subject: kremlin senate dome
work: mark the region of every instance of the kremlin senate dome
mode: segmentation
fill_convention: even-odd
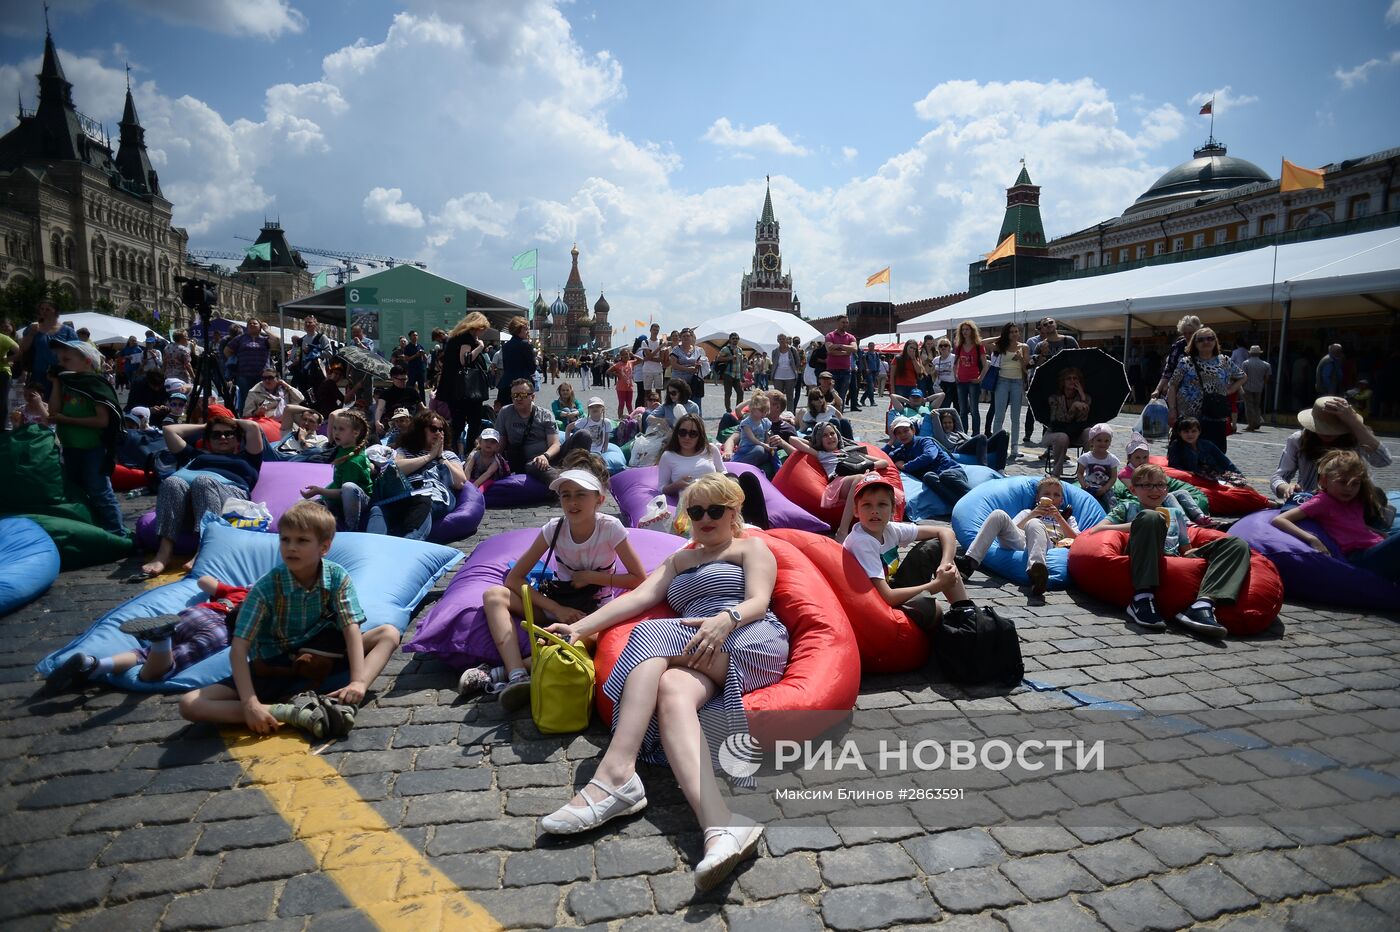
[[[1124,212],[1125,216],[1171,203],[1218,193],[1247,184],[1272,181],[1271,175],[1247,160],[1228,156],[1225,145],[1212,141],[1194,151],[1192,159],[1173,168],[1164,174]]]

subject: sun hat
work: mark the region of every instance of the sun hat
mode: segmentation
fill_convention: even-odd
[[[902,427],[913,428],[913,423],[911,419],[907,417],[900,416],[895,418],[891,423],[890,430],[892,432]]]
[[[487,428],[480,431],[478,438],[479,441],[491,440],[499,442],[502,436],[493,428]]]
[[[1314,401],[1313,406],[1298,413],[1297,420],[1303,428],[1317,434],[1327,436],[1339,436],[1351,432],[1341,419],[1326,408],[1327,403],[1335,401],[1347,404],[1346,400],[1338,396],[1321,396]]]
[[[550,483],[549,490],[557,492],[564,482],[572,482],[585,489],[601,493],[603,489],[598,477],[591,472],[580,469],[570,469],[563,472]]]
[[[81,353],[94,368],[100,368],[102,361],[101,354],[94,345],[85,341],[76,340],[54,340],[53,342]]]
[[[1130,433],[1126,449],[1126,455],[1130,456],[1138,450],[1143,450],[1150,451],[1150,446],[1141,433],[1135,432]]]
[[[586,407],[602,406],[606,407],[606,403],[601,397],[593,396],[588,399]]]
[[[167,378],[164,382],[164,387],[167,392],[179,391],[185,383],[180,378]]]
[[[401,407],[394,410],[390,417],[390,421],[395,420],[401,417],[411,419],[412,415],[406,408]]]

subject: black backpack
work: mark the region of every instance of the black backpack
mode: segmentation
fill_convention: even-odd
[[[986,606],[953,608],[945,612],[933,632],[932,646],[940,668],[946,677],[955,682],[968,685],[991,684],[1010,687],[1018,684],[1025,673],[1017,632],[1013,622],[997,614],[994,608]]]

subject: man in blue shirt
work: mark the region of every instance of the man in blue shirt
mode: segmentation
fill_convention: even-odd
[[[859,369],[863,383],[863,390],[861,396],[861,404],[874,405],[874,392],[880,369],[880,358],[873,341],[869,341],[865,350],[859,354]]]
[[[1318,363],[1315,374],[1315,388],[1319,397],[1324,396],[1337,396],[1342,394],[1343,368],[1343,348],[1341,344],[1334,343],[1330,345],[1328,353]]]
[[[931,437],[915,435],[912,421],[906,417],[896,417],[890,426],[892,441],[882,449],[903,472],[916,477],[946,500],[951,506],[971,489],[965,470]]]

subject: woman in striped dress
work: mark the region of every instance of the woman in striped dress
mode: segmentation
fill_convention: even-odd
[[[638,623],[602,689],[614,701],[613,738],[594,778],[569,803],[541,821],[542,829],[555,835],[587,831],[613,818],[642,810],[647,802],[635,761],[669,765],[704,830],[706,853],[697,868],[696,883],[703,890],[714,886],[755,850],[763,828],[731,812],[720,795],[713,767],[721,743],[748,742],[743,694],[781,680],[788,657],[788,631],[768,609],[777,571],[775,558],[762,540],[744,536],[740,512],[745,496],[733,477],[714,472],[696,479],[687,489],[681,504],[690,519],[694,548],[677,552],[635,589],[571,625],[553,625],[549,630],[574,640],[600,632],[665,600],[679,617]]]

